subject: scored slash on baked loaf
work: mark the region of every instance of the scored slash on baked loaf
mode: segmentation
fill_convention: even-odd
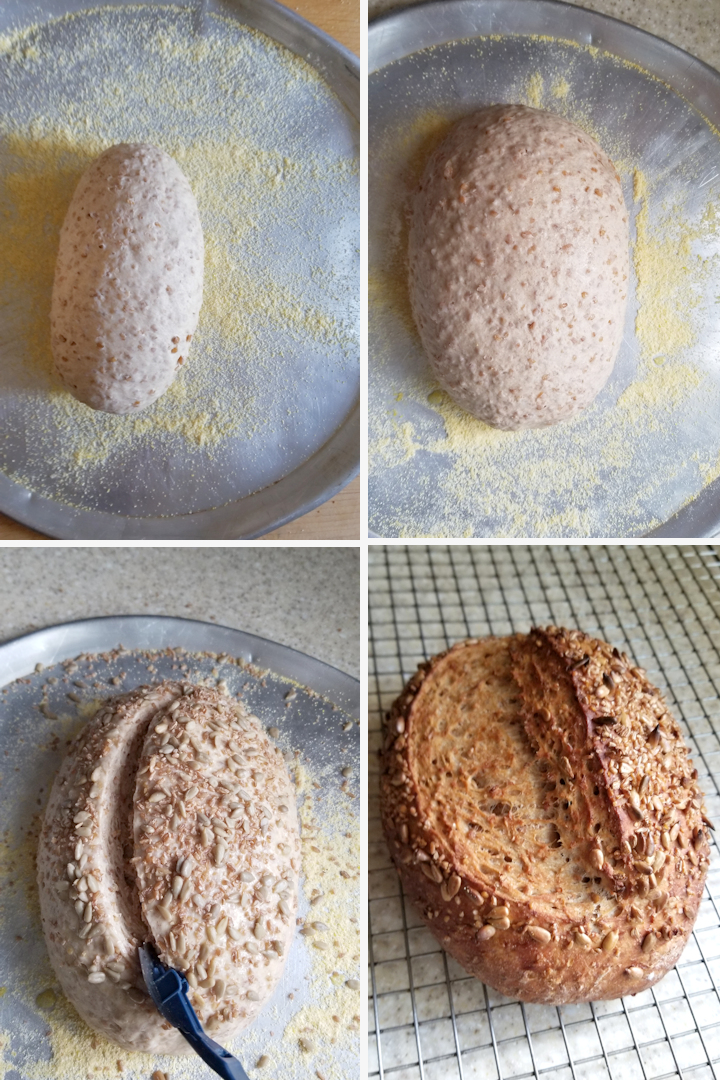
[[[217,690],[173,682],[143,688],[107,703],[84,728],[55,780],[45,816],[37,860],[42,919],[51,960],[64,991],[86,1021],[127,1049],[174,1053],[190,1053],[184,1038],[161,1018],[146,993],[137,957],[137,945],[151,939],[164,963],[187,974],[192,1003],[203,1025],[220,1039],[234,1035],[254,1019],[277,985],[293,935],[299,871],[299,835],[293,788],[281,755],[262,730],[258,718]]]
[[[688,750],[661,694],[628,658],[606,643],[578,632],[551,627],[528,634],[461,642],[421,666],[388,714],[382,754],[381,807],[389,847],[405,890],[442,944],[466,969],[509,997],[556,1004],[610,998],[636,992],[656,982],[676,963],[695,922],[709,861],[708,821]]]

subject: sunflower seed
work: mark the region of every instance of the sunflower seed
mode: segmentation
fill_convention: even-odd
[[[643,940],[641,948],[643,952],[647,954],[653,950],[655,946],[656,941],[654,936],[652,932],[648,932],[645,936]]]
[[[106,977],[104,972],[94,972],[88,975],[88,982],[92,984],[98,984],[104,982]]]
[[[87,874],[87,886],[90,893],[93,894],[100,892],[100,887],[96,879],[92,874]]]
[[[148,801],[151,805],[157,803],[161,801],[167,797],[165,792],[156,790],[149,796]]]
[[[461,878],[457,875],[451,875],[447,882],[443,882],[441,886],[441,895],[444,901],[451,901],[457,894],[459,892],[461,885]]]
[[[587,949],[591,949],[593,944],[591,938],[587,935],[581,932],[577,932],[574,939],[576,944],[580,947]]]
[[[625,969],[625,974],[629,976],[634,978],[638,978],[642,977],[643,973],[643,969],[639,967],[636,966]]]
[[[232,940],[236,941],[240,941],[242,938],[241,932],[238,929],[231,925],[228,925],[227,930],[227,934]]]
[[[529,935],[536,941],[543,944],[548,943],[551,938],[550,932],[541,927],[530,925],[526,927],[526,928]]]
[[[216,866],[221,866],[224,861],[226,853],[226,847],[224,843],[218,842],[213,849],[213,857]]]
[[[76,824],[80,824],[90,819],[91,817],[90,813],[86,811],[79,811],[73,818],[73,822]]]
[[[93,928],[92,922],[84,923],[78,931],[78,936],[83,939],[86,939],[89,935]]]
[[[246,996],[248,1000],[256,1002],[261,1000],[260,995],[256,992],[252,990],[248,990]]]
[[[444,879],[439,868],[433,862],[421,862],[420,867],[423,874],[432,882],[438,884]]]
[[[618,940],[618,933],[614,931],[610,931],[603,939],[601,947],[604,952],[612,952],[617,944]]]
[[[482,941],[486,941],[496,934],[496,928],[489,924],[485,924],[478,932],[478,939]]]
[[[186,879],[183,884],[180,892],[178,898],[181,903],[185,903],[189,897],[192,890],[193,883],[191,879]]]
[[[199,792],[199,788],[193,784],[185,793],[185,800],[186,802],[190,801],[196,797]]]
[[[178,873],[185,879],[189,878],[194,868],[194,861],[192,856],[187,856],[182,863],[182,868],[178,867]]]
[[[253,933],[255,938],[261,940],[265,938],[267,933],[265,926],[262,923],[258,918],[253,929]]]
[[[570,779],[574,779],[574,774],[572,766],[569,760],[566,756],[560,757],[560,767],[565,776]]]

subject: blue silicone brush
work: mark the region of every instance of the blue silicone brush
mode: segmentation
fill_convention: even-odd
[[[152,946],[147,943],[138,949],[141,967],[147,988],[160,1014],[183,1035],[200,1057],[220,1076],[228,1080],[248,1080],[247,1074],[238,1060],[205,1034],[194,1010],[188,999],[188,982],[179,972],[162,964]]]

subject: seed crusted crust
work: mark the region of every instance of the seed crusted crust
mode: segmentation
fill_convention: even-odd
[[[511,998],[556,1004],[618,997],[651,986],[676,963],[694,923],[709,862],[708,822],[688,751],[662,697],[642,671],[611,646],[580,633],[551,627],[510,638],[463,641],[420,667],[388,714],[382,755],[381,802],[385,833],[405,890],[442,944],[465,968]]]
[[[281,753],[268,741],[257,718],[217,691],[188,684],[168,683],[142,688],[107,703],[84,728],[56,777],[45,814],[37,860],[42,919],[50,957],[63,989],[86,1021],[128,1050],[183,1054],[190,1052],[186,1041],[159,1016],[147,994],[137,958],[137,945],[153,940],[163,961],[185,972],[191,985],[191,1000],[204,1026],[223,1039],[239,1031],[257,1015],[279,979],[293,933],[299,863],[299,840],[294,795]]]

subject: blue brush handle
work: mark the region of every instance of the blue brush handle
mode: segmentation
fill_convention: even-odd
[[[241,1064],[236,1058],[202,1032],[198,1034],[180,1030],[184,1037],[190,1044],[199,1056],[220,1076],[228,1080],[249,1080],[246,1073]]]
[[[220,1076],[228,1080],[249,1080],[241,1064],[235,1057],[205,1034],[192,1006],[187,998],[188,986],[187,980],[177,971],[171,968],[166,969],[155,959],[152,966],[153,980],[147,984],[157,1007],[165,1019],[178,1029],[200,1057]]]

